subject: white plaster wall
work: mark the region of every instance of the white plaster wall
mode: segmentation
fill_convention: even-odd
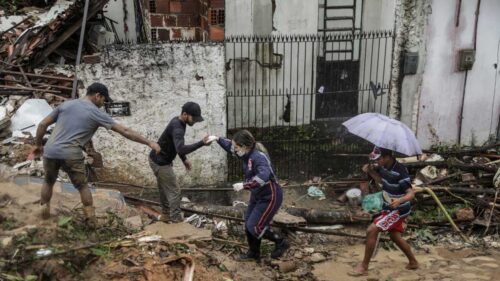
[[[110,0],[104,8],[104,15],[109,18],[117,22],[114,24],[119,38],[123,41],[134,42],[134,44],[137,40],[136,24],[135,19],[135,15],[134,0]],[[127,18],[125,19],[124,4],[126,9],[125,8]],[[125,29],[125,24],[129,28]]]
[[[427,51],[418,115],[417,136],[424,148],[440,143],[449,144],[457,144],[460,122],[459,118],[464,90],[465,71],[457,71],[458,50],[473,47],[473,36],[476,1],[462,1],[459,26],[455,27],[456,1],[443,1],[433,0],[432,5],[432,11],[427,29],[426,47]],[[481,11],[478,28],[478,39],[477,60],[468,76],[465,95],[464,116],[462,131],[462,145],[469,144],[474,137],[475,144],[482,144],[490,133],[490,127],[496,127],[498,120],[498,101],[493,102],[494,88],[494,80],[499,74],[491,67],[496,60],[497,49],[500,32],[498,28],[491,28],[500,24],[500,2],[493,0],[481,1]]]
[[[228,37],[233,35],[254,34],[253,19],[253,0],[232,0],[228,1],[225,1],[225,36]]]
[[[476,60],[472,69],[468,74],[466,89],[464,109],[464,117],[462,131],[462,142],[469,144],[473,143],[477,144],[481,144],[491,136],[495,136],[498,126],[500,111],[500,69],[495,69],[494,64],[499,63],[500,51],[499,47],[500,41],[500,1],[496,0],[482,0],[478,25]],[[467,13],[471,14],[474,10],[470,7]],[[495,90],[495,81],[497,81],[496,86]]]
[[[363,3],[362,19],[363,31],[384,30],[391,30],[394,28],[395,12],[395,0],[364,0]]]
[[[129,45],[110,47],[103,53],[102,64],[82,65],[78,74],[86,86],[95,81],[101,82],[108,86],[112,98],[116,101],[127,101],[131,103],[131,116],[114,118],[116,121],[137,131],[145,137],[156,141],[172,118],[180,114],[181,106],[188,101],[194,101],[200,104],[205,121],[186,128],[186,143],[190,144],[199,140],[207,133],[224,137],[226,130],[225,87],[224,78],[224,45],[201,44],[163,44]],[[115,132],[99,129],[94,138],[94,144],[97,150],[103,154],[106,175],[111,179],[149,185],[156,184],[148,163],[149,148],[125,139]],[[203,147],[187,156],[193,164],[193,170],[187,173],[178,157],[174,162],[178,180],[182,186],[215,184],[224,181],[227,173],[226,155],[217,144],[207,147]],[[197,81],[196,75],[204,78]]]
[[[316,34],[318,30],[318,0],[311,0],[307,1],[299,0],[276,0],[276,10],[273,19],[273,24],[276,30],[272,33],[279,34]]]

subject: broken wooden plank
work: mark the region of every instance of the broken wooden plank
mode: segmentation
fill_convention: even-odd
[[[50,84],[35,82],[30,82],[31,86],[30,84],[29,87],[36,86],[51,87],[57,89],[65,90],[69,90],[70,92],[71,88],[69,87],[67,87],[58,85]],[[0,81],[13,81],[4,78],[0,78]],[[20,84],[23,82],[21,81],[16,80],[15,82],[18,84]]]
[[[73,80],[72,78],[62,77],[59,76],[45,75],[30,73],[25,73],[26,76],[30,77],[39,78],[56,80],[63,81],[72,82]],[[22,77],[22,73],[20,72],[15,71],[3,70],[4,71],[0,71],[0,73],[10,74],[15,75],[21,75]]]
[[[0,85],[0,88],[6,89],[19,90],[31,91],[38,92],[43,92],[60,94],[62,92],[55,90],[50,90],[34,88],[23,87],[9,86],[4,85]]]
[[[456,172],[458,173],[454,173],[447,176],[435,179],[428,182],[425,184],[430,185],[440,183],[446,180],[454,178],[463,174],[463,172]]]

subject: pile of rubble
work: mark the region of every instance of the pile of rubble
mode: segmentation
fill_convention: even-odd
[[[67,0],[45,1],[23,0],[10,3],[0,2],[0,140],[2,144],[0,148],[0,162],[12,167],[21,174],[42,175],[41,162],[31,159],[29,153],[34,142],[37,125],[51,110],[68,99],[78,97],[78,92],[83,88],[81,83],[75,83],[75,67],[79,38],[79,31],[82,27],[84,0]],[[117,41],[117,36],[112,21],[104,16],[103,8],[109,0],[96,0],[89,3],[86,28],[86,35],[83,46],[83,58],[84,62],[96,63],[101,48],[104,44]],[[6,168],[2,166],[1,173],[5,173]]]
[[[432,191],[440,202],[435,202],[431,195],[424,192],[417,196],[415,206],[417,221],[413,220],[420,225],[447,225],[448,221],[435,212],[437,204],[442,204],[447,211],[451,214],[456,223],[464,229],[468,226],[469,233],[474,229],[480,229],[486,235],[489,231],[497,232],[500,225],[500,206],[499,202],[500,180],[500,143],[478,148],[464,149],[453,151],[446,151],[439,154],[433,153],[422,155],[419,160],[414,157],[400,159],[414,176],[413,185],[417,191]],[[441,217],[441,221],[437,218],[432,216]]]
[[[73,62],[76,57],[75,51],[78,46],[78,41],[70,37],[81,27],[82,23],[84,1],[78,0],[69,1],[65,0],[59,0],[49,8],[42,9],[34,7],[26,7],[18,11],[18,15],[10,16],[2,16],[0,24],[1,39],[0,52],[0,59],[9,66],[16,65],[41,65],[54,52],[59,58],[68,59]],[[92,18],[101,12],[99,19],[105,27],[108,23],[102,16],[102,9],[109,0],[97,0],[91,1],[88,12],[88,18]],[[89,49],[97,50],[97,46],[90,40],[85,47]]]

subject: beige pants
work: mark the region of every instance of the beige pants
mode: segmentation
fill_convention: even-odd
[[[178,220],[183,218],[181,216],[180,203],[181,198],[180,193],[180,189],[177,183],[176,176],[173,170],[173,165],[168,165],[160,166],[155,163],[149,158],[149,163],[157,179],[157,185],[159,190],[161,207],[164,214],[168,214],[172,220]]]

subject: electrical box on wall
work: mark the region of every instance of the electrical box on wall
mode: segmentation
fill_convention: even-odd
[[[130,107],[130,103],[128,102],[113,102],[111,103],[106,103],[105,105],[105,109],[107,113],[111,116],[115,117],[122,116],[130,116],[131,114]]]
[[[471,70],[475,60],[475,50],[473,49],[463,49],[459,51],[459,57],[458,61],[459,63],[458,67],[459,71]]]
[[[405,53],[403,71],[404,75],[415,74],[417,73],[418,65],[418,53],[416,52],[407,52]]]

